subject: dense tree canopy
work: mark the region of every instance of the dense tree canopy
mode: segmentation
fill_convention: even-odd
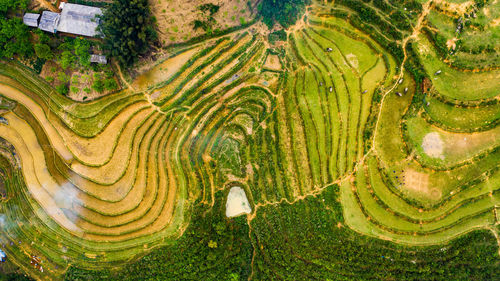
[[[11,57],[17,54],[25,57],[31,55],[33,52],[33,47],[30,41],[30,35],[28,27],[22,23],[22,20],[18,18],[8,19],[0,19],[0,58],[5,57]]]
[[[4,15],[8,13],[7,12],[18,9],[26,9],[27,5],[29,2],[29,0],[0,0],[0,16],[6,16]]]
[[[33,47],[30,41],[30,36],[28,27],[23,24],[21,19],[17,18],[9,18],[8,15],[17,10],[25,9],[29,0],[0,0],[0,58],[11,57],[15,55],[28,56],[33,53]]]
[[[76,56],[79,60],[80,64],[85,67],[89,67],[90,65],[90,42],[86,40],[81,38],[77,38],[74,42],[74,51]]]
[[[130,65],[137,61],[138,56],[146,54],[150,49],[150,46],[154,44],[157,40],[157,34],[154,28],[154,19],[150,16],[150,12],[147,0],[115,0],[105,11],[102,17],[102,23],[100,26],[100,30],[104,39],[104,48],[109,55],[118,59],[124,65]]]
[[[262,17],[264,23],[270,27],[271,27],[277,22],[286,27],[295,23],[298,18],[300,14],[304,9],[309,0],[263,0],[259,7],[259,13]]]
[[[195,208],[192,223],[177,243],[154,251],[136,262],[128,265],[117,271],[102,270],[95,271],[70,267],[65,277],[65,281],[98,280],[215,280],[248,280],[251,275],[253,280],[498,280],[499,274],[496,261],[498,257],[496,241],[489,231],[476,231],[443,245],[424,247],[407,247],[374,238],[360,235],[345,227],[339,227],[339,223],[344,223],[341,204],[337,201],[339,186],[333,186],[322,194],[295,203],[263,207],[251,223],[251,229],[245,216],[229,219],[224,216],[224,203],[220,192],[215,194],[215,205],[208,211],[201,204]]]
[[[12,273],[6,274],[0,273],[0,281],[29,281],[34,280],[28,277],[23,275],[24,274]]]
[[[51,49],[49,48],[51,47],[45,44],[38,43],[34,45],[35,52],[38,58],[39,57],[41,59],[49,60],[53,58],[54,56]]]

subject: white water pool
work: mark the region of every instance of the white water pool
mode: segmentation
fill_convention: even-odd
[[[226,205],[226,217],[235,217],[244,214],[251,214],[251,208],[244,189],[238,186],[233,186],[228,195]]]

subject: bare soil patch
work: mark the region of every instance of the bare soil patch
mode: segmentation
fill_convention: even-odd
[[[454,15],[462,16],[470,11],[474,6],[474,1],[469,1],[462,3],[452,3],[447,1],[441,0],[434,0],[433,3],[434,5],[442,10],[447,13]]]
[[[440,199],[442,194],[440,190],[436,188],[429,188],[429,175],[425,173],[419,172],[413,169],[406,169],[403,174],[404,175],[403,180],[405,187],[410,190],[426,196],[434,200]]]
[[[346,59],[347,59],[351,66],[357,69],[358,69],[359,63],[357,57],[353,54],[351,53],[346,55]]]
[[[498,18],[496,19],[492,21],[491,21],[490,25],[491,27],[495,27],[500,25],[500,18]]]
[[[135,90],[142,91],[149,87],[161,82],[167,80],[174,74],[194,55],[200,50],[198,48],[194,48],[171,58],[165,60],[139,76],[134,80],[133,86]]]
[[[422,143],[422,147],[425,153],[430,157],[444,159],[443,150],[443,146],[444,146],[443,142],[440,137],[439,133],[435,132],[431,132],[433,133],[428,133],[423,139]]]
[[[241,0],[229,0],[221,2],[216,2],[208,0],[150,0],[149,2],[152,14],[156,17],[158,25],[158,30],[160,42],[164,45],[168,45],[174,43],[178,43],[187,41],[192,38],[206,33],[201,29],[194,30],[194,20],[205,20],[205,15],[197,8],[201,5],[209,3],[215,4],[220,6],[219,11],[212,16],[216,22],[212,28],[222,30],[246,23],[251,20],[253,16],[247,4],[247,1]]]
[[[281,68],[281,64],[278,56],[276,55],[268,55],[264,67],[273,70],[279,71],[283,68]]]
[[[29,3],[28,8],[31,10],[45,9],[48,10],[55,12],[58,12],[56,5],[57,0],[34,0]]]
[[[448,49],[455,50],[456,48],[456,43],[458,39],[456,37],[454,38],[447,40],[446,44]]]

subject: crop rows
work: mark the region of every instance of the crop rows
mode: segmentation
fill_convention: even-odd
[[[224,38],[192,54],[192,58],[165,82],[149,86],[146,95],[153,95],[154,91],[168,91],[169,96],[159,95],[158,102],[150,103],[143,93],[133,93],[131,89],[83,104],[74,104],[56,93],[22,66],[14,64],[2,64],[0,71],[0,93],[18,103],[14,110],[3,115],[9,124],[0,127],[0,135],[13,146],[8,149],[15,160],[1,164],[13,171],[3,178],[10,199],[1,209],[7,215],[9,227],[2,234],[2,243],[23,241],[19,247],[6,250],[20,266],[28,270],[30,260],[23,257],[23,253],[30,252],[43,257],[45,270],[57,276],[69,262],[90,268],[115,265],[133,258],[145,250],[169,243],[181,235],[186,226],[191,204],[196,200],[209,203],[214,190],[214,159],[220,156],[219,144],[234,140],[238,144],[247,137],[248,131],[274,108],[270,91],[251,82],[252,75],[242,75],[243,70],[260,61],[263,54],[261,38],[243,33],[230,38]],[[227,156],[233,158],[240,157],[234,151]],[[231,82],[225,82],[238,73],[238,78]],[[30,246],[26,241],[34,241]]]
[[[255,268],[264,267],[263,261],[274,263],[276,276],[287,277],[285,255],[261,247],[279,247],[270,237],[282,230],[294,240],[309,241],[314,232],[333,245],[310,256],[293,257],[341,279],[363,276],[362,267],[351,272],[342,269],[347,263],[327,258],[334,248],[349,249],[342,244],[359,246],[353,231],[340,232],[344,224],[358,233],[414,246],[440,244],[479,228],[493,229],[498,222],[498,207],[500,200],[498,83],[494,83],[497,72],[467,72],[444,63],[426,34],[418,34],[410,44],[425,74],[421,77],[401,66],[402,54],[388,51],[409,33],[409,24],[402,16],[378,17],[377,38],[384,37],[382,44],[353,25],[358,9],[390,10],[389,4],[358,4],[352,1],[340,1],[347,9],[327,9],[321,4],[313,5],[304,21],[287,34],[287,43],[283,49],[266,50],[263,36],[245,31],[199,44],[159,64],[152,73],[174,61],[176,70],[161,78],[148,72],[130,88],[94,101],[76,104],[60,95],[22,66],[11,62],[0,65],[0,94],[17,103],[15,108],[3,114],[9,125],[0,125],[0,175],[9,199],[2,203],[0,213],[6,214],[8,226],[0,235],[2,243],[20,243],[18,247],[7,247],[7,251],[23,269],[30,267],[26,252],[44,256],[47,270],[57,277],[69,264],[86,268],[111,268],[123,264],[156,247],[171,244],[188,230],[192,218],[202,216],[192,211],[222,205],[216,195],[232,186],[241,186],[245,191],[254,211],[248,218],[249,236],[257,258]],[[262,67],[270,51],[280,57],[283,69],[270,71]],[[393,28],[393,17],[406,24],[384,36],[384,30]],[[398,256],[398,262],[410,263],[398,248],[388,251]],[[333,229],[342,239],[324,236]],[[480,86],[473,89],[465,87],[473,82]],[[379,255],[373,249],[368,256],[375,258]],[[254,278],[266,279],[259,272]]]

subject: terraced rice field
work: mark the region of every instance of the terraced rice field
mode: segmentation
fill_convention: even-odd
[[[285,49],[270,51],[263,35],[246,30],[204,42],[160,64],[156,68],[172,66],[172,72],[154,69],[133,81],[129,89],[91,102],[75,103],[58,94],[29,70],[13,62],[0,64],[0,92],[3,106],[9,100],[17,103],[2,115],[8,124],[0,124],[0,176],[6,187],[8,198],[0,204],[0,212],[7,218],[0,236],[2,243],[12,242],[17,246],[5,249],[19,266],[27,270],[30,266],[27,255],[34,254],[43,257],[45,273],[33,272],[35,278],[48,279],[63,274],[69,265],[87,268],[113,268],[135,259],[157,247],[175,242],[189,226],[194,204],[210,208],[215,205],[215,192],[238,186],[245,191],[251,206],[248,222],[259,218],[259,209],[283,203],[291,204],[319,195],[332,186],[340,186],[340,199],[345,223],[358,233],[409,245],[429,245],[443,243],[476,229],[485,228],[498,233],[500,197],[498,106],[499,84],[497,70],[472,74],[449,66],[441,60],[428,38],[421,34],[412,39],[433,89],[423,94],[419,81],[391,54],[367,34],[354,27],[347,21],[326,13],[324,7],[312,5],[303,23],[289,32]],[[282,65],[271,70],[264,67],[270,55]],[[472,81],[478,85],[472,92],[467,87]]]

